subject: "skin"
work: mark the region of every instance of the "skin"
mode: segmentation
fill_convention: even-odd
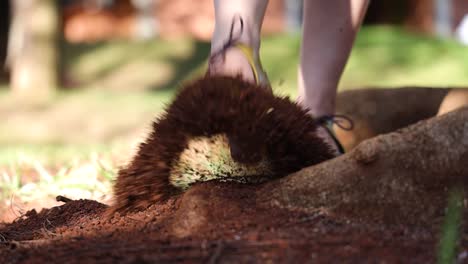
[[[260,34],[264,16],[268,1],[264,0],[238,0],[234,1],[224,0],[214,0],[215,16],[215,27],[211,44],[211,54],[212,54],[222,49],[224,44],[228,41],[233,20],[237,15],[242,18],[244,25],[243,30],[240,32],[240,23],[235,19],[233,35],[239,37],[238,41],[251,47],[254,52],[254,56],[259,60],[258,56],[260,47]],[[254,76],[247,60],[242,52],[236,49],[230,49],[225,52],[225,59],[214,65],[210,65],[210,72],[215,73],[229,75],[236,75],[240,73],[245,80],[254,81]]]
[[[308,108],[311,114],[315,116],[320,116],[334,114],[335,110],[335,101],[338,84],[347,61],[357,33],[364,17],[369,1],[367,0],[352,0],[348,1],[338,0],[310,1],[304,1],[304,19],[301,50],[300,64],[298,73],[299,101],[304,108]]]

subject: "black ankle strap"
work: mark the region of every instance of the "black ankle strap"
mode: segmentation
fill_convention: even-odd
[[[232,21],[228,40],[227,40],[221,48],[221,49],[213,53],[210,57],[210,61],[215,59],[222,55],[224,61],[224,55],[226,51],[226,50],[235,45],[239,41],[244,29],[244,24],[243,20],[241,16],[237,14],[237,15],[234,16]],[[240,29],[238,34],[234,37],[234,31],[237,20],[240,24]]]
[[[352,119],[347,116],[343,115],[325,115],[318,118],[317,119],[317,124],[325,128],[327,132],[331,137],[336,145],[340,154],[344,154],[345,152],[344,148],[343,147],[337,138],[336,135],[333,130],[333,126],[334,124],[341,128],[342,129],[348,131],[352,130],[354,128],[354,124],[352,120]]]
[[[345,115],[336,114],[334,115],[325,115],[318,118],[317,119],[318,124],[321,125],[331,125],[335,124],[336,125],[342,129],[348,131],[352,130],[354,128],[354,124],[351,118]]]

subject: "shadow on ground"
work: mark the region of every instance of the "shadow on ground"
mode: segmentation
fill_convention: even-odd
[[[64,83],[66,87],[96,87],[101,89],[122,90],[151,90],[158,91],[176,88],[181,82],[190,78],[196,73],[200,72],[208,57],[210,46],[208,42],[188,40],[168,41],[153,41],[149,40],[142,42],[117,41],[86,44],[63,44],[63,63],[68,70],[65,74]]]

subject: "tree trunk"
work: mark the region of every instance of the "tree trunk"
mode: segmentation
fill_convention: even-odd
[[[11,5],[13,10],[9,41],[7,64],[11,70],[11,87],[14,94],[22,98],[34,100],[45,100],[51,97],[58,85],[58,26],[59,22],[57,1],[53,0],[11,0]]]

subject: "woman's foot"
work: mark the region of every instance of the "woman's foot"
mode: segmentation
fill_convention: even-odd
[[[352,120],[348,117],[343,115],[326,115],[318,118],[317,119],[319,126],[317,131],[317,135],[325,141],[335,152],[337,156],[344,154],[345,150],[336,135],[334,131],[334,124],[344,130],[353,130],[353,124]]]
[[[259,56],[259,45],[255,45],[256,48],[242,42],[241,38],[244,33],[244,23],[242,17],[236,16],[233,19],[229,36],[224,45],[217,50],[212,51],[209,59],[208,66],[207,75],[221,75],[236,76],[240,75],[243,79],[263,86],[271,91],[271,90],[267,76],[262,67]],[[235,25],[239,25],[239,30],[234,33]]]
[[[210,57],[207,75],[224,75],[235,76],[239,75],[245,80],[270,88],[269,81],[266,74],[263,69],[258,55],[253,49],[246,45],[241,43],[236,43],[226,47],[223,50],[216,53]]]

